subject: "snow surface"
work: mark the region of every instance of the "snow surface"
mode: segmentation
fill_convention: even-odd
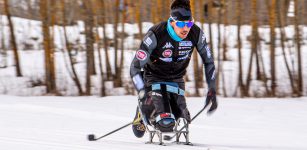
[[[219,97],[219,108],[213,115],[209,116],[204,113],[199,116],[190,126],[190,139],[194,146],[177,145],[173,143],[166,142],[166,146],[153,145],[144,143],[148,140],[148,133],[141,139],[134,137],[130,126],[121,130],[98,141],[92,142],[86,140],[88,134],[93,133],[98,137],[132,121],[134,115],[137,102],[135,96],[114,96],[101,98],[97,97],[24,97],[6,96],[0,95],[0,147],[4,150],[146,150],[155,149],[180,150],[184,149],[191,150],[195,149],[208,150],[307,150],[307,97],[286,99],[245,99],[223,98]],[[204,97],[200,98],[187,98],[188,106],[192,116],[201,109],[204,101]]]

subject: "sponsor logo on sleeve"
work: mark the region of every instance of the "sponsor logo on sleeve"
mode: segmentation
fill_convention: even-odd
[[[207,54],[207,58],[211,58],[211,52],[209,48],[207,47],[209,46],[205,46],[205,47]]]
[[[172,51],[171,49],[168,49],[164,50],[162,54],[163,56],[163,57],[167,58],[171,57],[173,52]]]
[[[205,39],[205,34],[203,32],[202,39],[202,43],[204,43],[206,38]]]
[[[149,37],[147,37],[144,41],[145,44],[148,48],[152,43],[153,42],[152,39]]]
[[[211,80],[214,80],[215,78],[215,74],[216,76],[215,72],[216,74],[215,69],[213,73],[212,72]]]
[[[138,50],[136,53],[136,57],[137,59],[142,61],[146,59],[147,57],[147,53],[143,50]]]

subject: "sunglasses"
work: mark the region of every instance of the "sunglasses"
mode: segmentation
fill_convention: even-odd
[[[184,28],[186,25],[189,29],[190,28],[194,25],[194,21],[187,21],[189,22],[175,20],[171,15],[171,19],[174,21],[175,21],[176,26],[180,28]]]

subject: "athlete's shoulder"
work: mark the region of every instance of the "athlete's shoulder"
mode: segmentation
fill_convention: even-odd
[[[156,34],[158,34],[162,32],[166,29],[167,25],[167,23],[168,22],[165,21],[161,22],[157,24],[156,24],[152,27],[149,29],[152,31]]]
[[[195,42],[193,43],[197,43],[201,32],[201,30],[198,25],[194,24],[191,28],[189,33],[189,37]]]
[[[200,33],[201,29],[197,24],[194,24],[191,28],[190,32],[194,33],[194,35],[197,35]],[[198,34],[196,34],[196,33],[197,33]]]

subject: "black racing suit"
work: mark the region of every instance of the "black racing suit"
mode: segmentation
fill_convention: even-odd
[[[207,45],[205,36],[202,30],[195,24],[191,27],[189,34],[186,38],[179,42],[172,39],[167,30],[167,22],[162,22],[150,28],[150,29],[145,36],[132,62],[130,69],[130,74],[137,91],[145,90],[147,92],[147,96],[150,97],[152,102],[145,102],[145,104],[149,104],[153,103],[155,114],[156,115],[165,111],[165,97],[177,99],[176,100],[178,110],[175,114],[176,118],[181,117],[186,118],[189,122],[190,118],[184,95],[178,95],[174,94],[168,95],[160,91],[151,91],[151,84],[163,82],[174,82],[178,84],[180,89],[185,90],[184,80],[183,78],[186,72],[186,69],[190,61],[195,46],[202,59],[205,68],[206,80],[210,89],[215,89],[215,68],[213,56]],[[144,110],[147,117],[148,117],[152,110]]]

